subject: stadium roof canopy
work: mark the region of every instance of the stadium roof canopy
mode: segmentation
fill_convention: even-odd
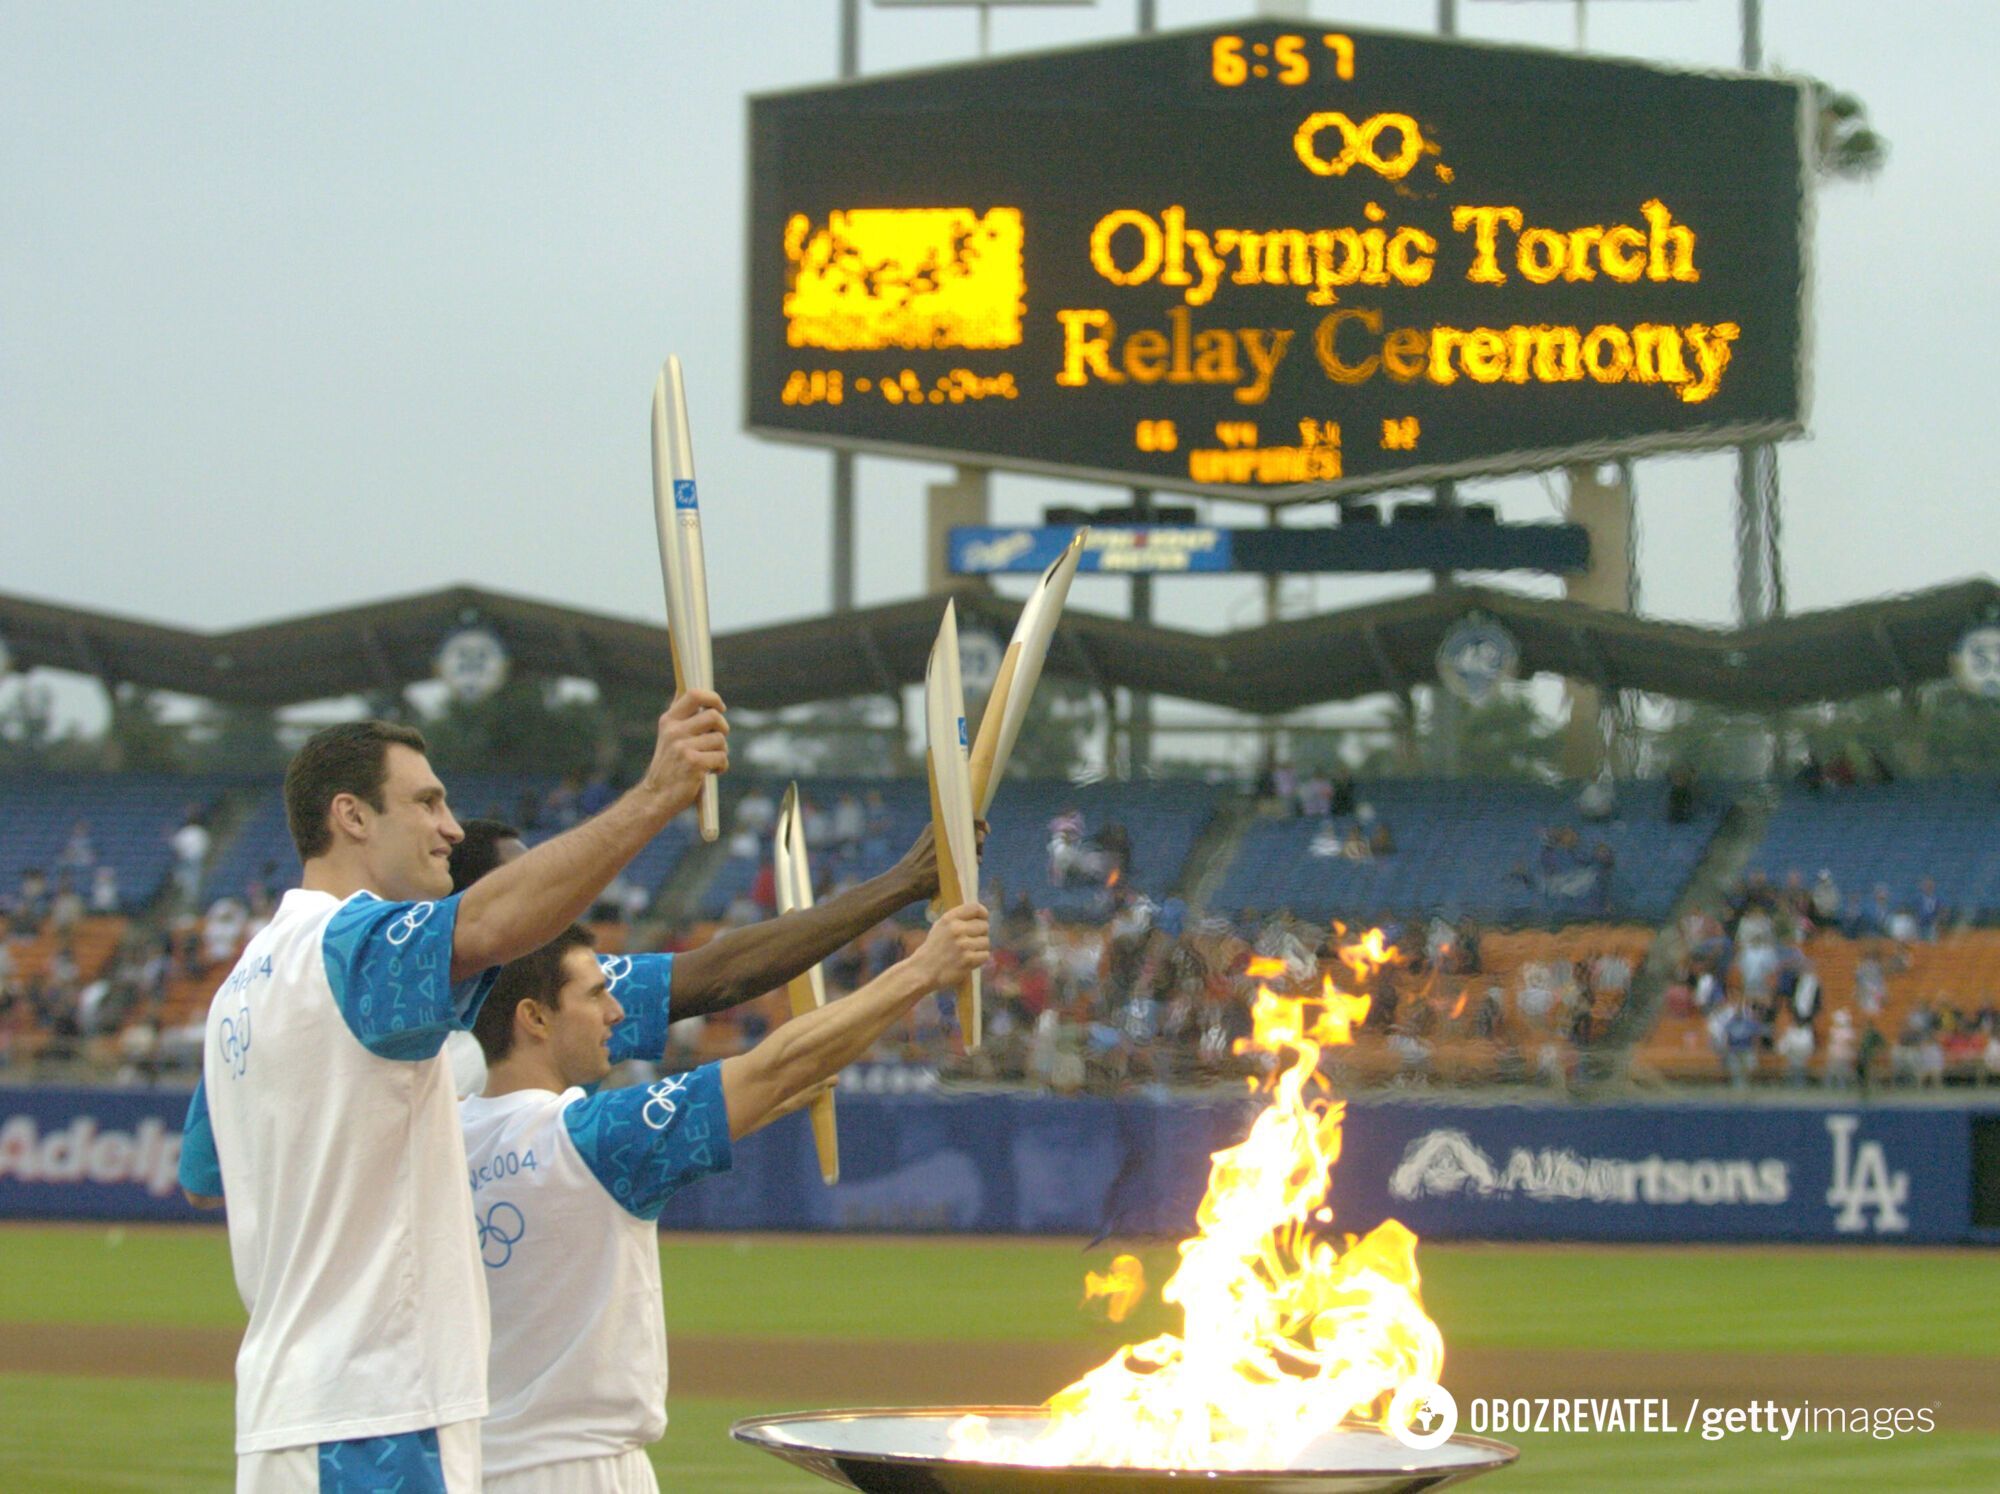
[[[1768,709],[1909,687],[1946,676],[1950,652],[1967,626],[2000,616],[2000,586],[1981,578],[1906,596],[1806,614],[1735,632],[1647,619],[1480,587],[1459,587],[1213,636],[1069,610],[1046,669],[1101,689],[1125,687],[1259,715],[1434,681],[1436,649],[1454,623],[1476,612],[1504,624],[1519,644],[1521,669],[1739,709]],[[202,633],[17,597],[0,596],[0,633],[17,669],[42,666],[230,703],[274,707],[404,686],[432,678],[440,642],[463,625],[479,624],[503,640],[517,672],[585,677],[606,685],[666,690],[670,675],[666,628],[464,586],[222,633]],[[714,641],[716,675],[731,704],[757,710],[884,692],[921,681],[944,598],[937,596],[719,636]],[[1020,604],[968,587],[955,591],[962,629],[984,625],[1005,641]]]

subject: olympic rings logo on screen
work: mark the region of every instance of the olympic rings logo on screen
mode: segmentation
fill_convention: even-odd
[[[1379,113],[1358,124],[1337,110],[1312,113],[1298,126],[1293,143],[1300,162],[1313,174],[1323,176],[1343,176],[1351,165],[1361,164],[1388,180],[1401,180],[1420,159],[1426,144],[1415,119],[1402,113]],[[1342,148],[1331,157],[1320,155],[1317,144],[1319,135],[1330,130],[1339,133]],[[1400,141],[1395,155],[1384,157],[1376,144],[1384,131],[1395,131]]]
[[[642,1120],[651,1129],[662,1132],[671,1124],[678,1111],[678,1102],[672,1097],[685,1091],[685,1080],[677,1076],[658,1082],[648,1088],[648,1099],[642,1110]]]
[[[478,1237],[482,1260],[488,1268],[498,1269],[508,1265],[514,1248],[525,1235],[525,1219],[521,1210],[511,1202],[499,1201],[478,1222]]]
[[[251,1019],[249,1007],[243,1006],[234,1018],[224,1018],[219,1025],[218,1034],[220,1056],[234,1078],[242,1078],[247,1071],[248,1054],[251,1044]]]
[[[433,902],[423,902],[411,906],[403,915],[390,925],[386,933],[387,941],[393,946],[405,945],[434,913],[437,905]]]
[[[626,955],[611,956],[607,955],[598,955],[598,962],[606,984],[607,991],[615,994],[620,983],[630,975],[635,967],[631,957]]]

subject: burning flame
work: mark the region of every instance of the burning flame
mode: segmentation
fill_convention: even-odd
[[[1143,1266],[1136,1256],[1121,1254],[1115,1258],[1109,1271],[1101,1275],[1095,1272],[1086,1272],[1084,1303],[1101,1296],[1105,1299],[1107,1315],[1111,1322],[1121,1322],[1144,1296],[1146,1282]]]
[[[1421,1306],[1413,1233],[1392,1219],[1341,1249],[1312,1229],[1333,1219],[1326,1199],[1340,1150],[1344,1105],[1307,1091],[1327,1087],[1317,1068],[1324,1047],[1348,1043],[1370,1009],[1370,998],[1339,991],[1329,975],[1318,996],[1289,996],[1261,987],[1253,1004],[1254,1035],[1238,1049],[1271,1053],[1280,1060],[1264,1085],[1271,1098],[1243,1143],[1215,1154],[1195,1236],[1180,1245],[1181,1263],[1160,1294],[1183,1313],[1183,1331],[1129,1346],[1049,1400],[1050,1425],[1032,1441],[993,1436],[985,1419],[969,1415],[953,1427],[952,1452],[959,1458],[1040,1466],[1114,1466],[1227,1470],[1286,1467],[1310,1441],[1352,1416],[1384,1425],[1393,1393],[1408,1380],[1437,1381],[1444,1361],[1442,1337]],[[1394,955],[1377,930],[1340,950],[1340,958],[1363,979]],[[1280,972],[1282,961],[1257,960],[1249,968],[1259,979]]]

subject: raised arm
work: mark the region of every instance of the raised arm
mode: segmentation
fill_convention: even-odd
[[[749,1053],[722,1061],[721,1082],[732,1140],[748,1134],[782,1113],[790,1100],[864,1055],[878,1038],[925,994],[954,985],[963,975],[984,965],[989,957],[988,914],[979,903],[968,903],[941,916],[919,950],[849,996],[787,1021]]]
[[[451,977],[455,981],[534,951],[582,915],[623,866],[698,796],[705,776],[727,771],[727,727],[722,700],[710,691],[690,691],[679,695],[659,720],[653,759],[642,781],[598,815],[482,877],[462,894],[454,932]]]
[[[931,829],[927,826],[896,865],[885,873],[813,906],[728,932],[697,949],[676,955],[672,1014],[675,1020],[724,1010],[784,986],[788,981],[911,903],[934,896],[939,883]]]

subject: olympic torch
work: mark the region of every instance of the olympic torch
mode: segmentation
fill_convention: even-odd
[[[704,556],[689,426],[681,366],[677,356],[669,356],[654,387],[652,417],[652,442],[655,513],[677,691],[714,689],[713,669]],[[719,836],[719,788],[712,774],[703,783],[698,807],[702,840],[713,843]]]
[[[774,847],[776,904],[781,915],[813,906],[812,884],[797,785],[791,784],[775,824]],[[823,1181],[830,1187],[839,1181],[839,1160],[834,1098],[830,1091],[817,1097],[810,1106],[810,1118]],[[788,982],[787,991],[792,1014],[797,1017],[826,1003],[823,970],[817,963]]]
[[[1051,564],[1027,599],[988,696],[969,762],[970,781],[976,819],[986,817],[1023,724],[1088,535],[1088,528],[1079,528],[1064,553]]]
[[[955,606],[949,601],[927,665],[925,688],[928,772],[939,879],[939,904],[946,912],[978,897],[978,868],[972,791],[967,758],[967,738]],[[956,989],[959,1023],[969,1053],[982,1039],[980,971],[972,971]]]

